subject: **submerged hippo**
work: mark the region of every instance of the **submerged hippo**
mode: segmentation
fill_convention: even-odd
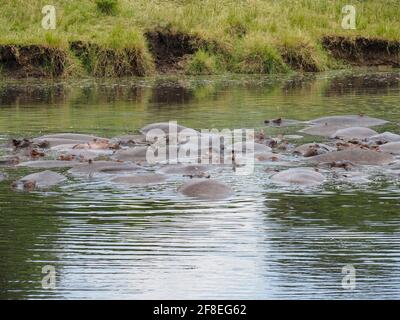
[[[62,158],[66,157],[67,158],[69,157],[73,159],[86,160],[92,159],[93,160],[99,157],[112,155],[114,151],[110,149],[85,149],[73,148],[77,145],[72,144],[69,144],[65,145],[58,145],[50,148],[51,151],[56,153],[57,154]]]
[[[211,179],[191,179],[178,188],[178,192],[189,197],[192,197],[200,199],[215,200],[227,198],[233,195],[234,191],[227,185],[221,182]]]
[[[377,132],[369,128],[365,127],[350,127],[348,128],[340,129],[336,131],[336,132],[332,134],[331,138],[347,140],[357,139],[362,140],[366,139],[378,134]]]
[[[322,174],[312,169],[308,168],[292,168],[280,172],[273,175],[271,178],[272,181],[278,184],[293,185],[293,184],[298,185],[302,185],[309,186],[321,184],[326,180]]]
[[[199,132],[193,129],[182,126],[175,123],[162,122],[158,123],[150,124],[140,129],[140,132],[146,136],[146,141],[151,141],[149,142],[160,140],[166,137],[170,141],[175,140],[181,142],[188,141],[189,137],[194,136],[199,136],[200,134]]]
[[[293,154],[305,156],[303,157],[309,157],[322,154],[333,151],[335,149],[325,144],[319,143],[307,143],[297,147],[293,150]]]
[[[173,164],[169,165],[167,165],[161,168],[158,172],[168,174],[190,175],[197,175],[202,174],[209,170],[210,168],[209,166],[205,165],[199,165],[195,164],[191,165]]]
[[[47,140],[51,139],[70,140],[79,141],[80,143],[85,142],[90,142],[94,140],[109,140],[106,138],[104,138],[91,135],[72,133],[60,133],[58,134],[50,134],[35,138],[34,140]]]
[[[4,181],[7,177],[8,176],[4,173],[0,172],[0,182]]]
[[[379,146],[379,150],[383,152],[392,154],[397,155],[399,155],[400,153],[400,141],[398,142],[390,142]]]
[[[82,164],[80,162],[76,161],[71,161],[51,160],[39,160],[35,161],[31,161],[23,162],[17,165],[17,167],[41,168],[48,168],[46,169],[55,168],[71,168],[80,164]]]
[[[136,185],[143,185],[156,184],[164,182],[166,179],[165,175],[159,174],[140,174],[136,175],[132,175],[116,177],[110,180],[112,181],[112,182],[121,184]]]
[[[254,153],[254,159],[259,162],[277,161],[281,158],[279,154],[273,153],[267,153],[261,152],[263,153]]]
[[[147,158],[147,153],[148,147],[146,146],[138,146],[140,147],[136,147],[120,150],[118,150],[112,157],[113,159],[121,161],[143,162],[145,162]]]
[[[309,121],[313,126],[303,129],[299,131],[310,135],[314,135],[326,137],[331,137],[336,132],[341,129],[352,127],[369,127],[381,125],[388,123],[388,121],[384,120],[361,115],[345,115],[343,116],[332,116],[324,117],[312,120]]]
[[[188,128],[177,124],[172,122],[171,123],[167,122],[158,122],[160,123],[155,123],[149,124],[145,126],[140,129],[140,132],[145,135],[150,131],[155,129],[159,129],[165,132],[166,133],[168,133],[170,129],[179,132],[185,129],[189,129]]]
[[[323,124],[321,125],[316,125],[299,130],[299,132],[305,133],[311,135],[326,137],[331,137],[334,133],[343,128],[342,126],[334,125]]]
[[[52,134],[46,135],[32,139],[34,143],[45,143],[49,148],[61,145],[80,145],[88,143],[93,143],[96,141],[108,142],[109,140],[107,138],[103,138],[91,135],[71,133],[62,133],[58,134]]]
[[[45,140],[41,140],[41,138],[36,138],[32,140],[36,143],[42,144],[46,144],[48,148],[50,148],[62,145],[70,145],[74,146],[83,143],[85,143],[85,141],[78,140],[72,139],[52,138],[46,138]]]
[[[137,134],[139,135],[123,135],[115,137],[110,140],[110,143],[119,144],[122,146],[129,146],[143,145],[147,144],[145,135]]]
[[[90,177],[96,173],[114,173],[129,172],[136,171],[142,169],[141,167],[134,164],[111,161],[89,161],[89,163],[83,164],[76,166],[68,171],[71,175],[76,176],[84,176],[86,175]]]
[[[390,142],[399,142],[400,140],[400,135],[389,132],[385,132],[380,134],[379,134],[369,137],[368,141],[374,143],[379,144],[377,145],[384,144]]]
[[[284,127],[296,125],[297,125],[303,122],[300,121],[291,119],[275,118],[277,119],[270,119],[264,120],[264,124],[275,127]]]
[[[20,162],[20,158],[17,156],[4,156],[0,157],[0,166],[12,166],[18,164]]]
[[[94,139],[94,141],[81,143],[74,146],[73,149],[93,150],[108,150],[113,149],[111,150],[116,150],[120,148],[119,144],[112,144],[107,140]]]
[[[25,190],[30,191],[36,189],[45,189],[53,187],[67,180],[65,176],[55,172],[46,170],[46,171],[31,174],[24,177],[14,183],[13,187],[20,190]]]
[[[200,146],[196,144],[186,143],[181,145],[177,146],[177,151],[179,159],[179,161],[184,161],[189,159],[193,159],[193,160],[201,158],[207,158],[207,156],[217,155],[221,154],[218,148],[212,148],[212,146]]]
[[[272,149],[272,148],[263,144],[257,143],[253,143],[247,142],[243,143],[241,142],[237,142],[227,147],[227,151],[228,153],[234,150],[236,154],[243,152],[243,153],[247,152],[254,151],[254,153],[271,153]]]
[[[308,121],[315,125],[320,125],[337,126],[342,128],[356,126],[365,127],[369,127],[382,125],[388,123],[388,121],[382,119],[374,118],[363,115],[341,115],[337,116],[328,116],[315,119]]]
[[[329,163],[343,161],[348,161],[355,164],[366,165],[381,165],[388,164],[394,161],[394,159],[391,155],[386,153],[369,150],[355,148],[346,150],[332,152],[321,155],[319,155],[309,158],[311,162],[316,163]]]

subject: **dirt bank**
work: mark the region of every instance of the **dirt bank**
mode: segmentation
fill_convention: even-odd
[[[179,32],[168,32],[157,30],[153,31],[150,31],[145,34],[149,47],[151,53],[152,53],[156,67],[156,70],[160,73],[174,73],[182,71],[186,60],[199,49],[199,47],[202,41],[197,37]]]
[[[349,38],[334,36],[331,36],[322,38],[322,46],[335,58],[356,66],[376,66],[383,65],[395,67],[400,67],[400,42],[381,39],[359,37],[353,38]]]
[[[143,76],[156,73],[169,74],[184,73],[186,64],[200,49],[229,59],[229,52],[225,52],[217,43],[213,43],[194,35],[166,30],[153,30],[145,33],[148,49],[123,48],[119,49],[109,48],[97,44],[80,41],[71,41],[69,49],[63,49],[37,45],[0,45],[0,72],[3,76],[16,78],[27,77],[59,77],[65,75],[67,66],[69,61],[79,61],[88,75],[99,77]],[[322,48],[334,59],[355,66],[373,66],[384,65],[394,67],[400,67],[400,42],[381,39],[372,39],[360,37],[354,38],[349,38],[334,36],[328,36],[321,39]],[[281,47],[279,51],[285,64],[295,71],[310,72],[316,72],[324,70],[313,47],[300,44],[291,48]]]
[[[0,45],[0,71],[7,76],[16,78],[27,77],[56,77],[61,76],[64,72],[65,66],[67,62],[68,53],[61,49],[48,47],[39,45]]]
[[[91,43],[79,41],[70,42],[70,50],[81,62],[88,74],[99,77],[106,77],[141,76],[146,76],[149,72],[142,52],[133,48],[116,49],[112,48],[105,48],[99,45]]]

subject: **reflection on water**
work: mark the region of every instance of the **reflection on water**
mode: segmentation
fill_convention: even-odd
[[[10,182],[26,172],[3,168],[10,178],[0,184],[0,298],[247,298],[399,298],[400,278],[399,181],[379,182],[370,185],[354,186],[329,185],[311,190],[282,190],[269,184],[263,165],[258,165],[254,175],[242,177],[223,172],[214,173],[237,191],[234,199],[216,202],[193,201],[177,195],[176,190],[183,178],[171,177],[166,184],[143,188],[116,188],[103,181],[95,180],[89,183],[73,179],[61,187],[49,192],[15,193],[9,188]],[[176,79],[127,79],[115,81],[85,81],[50,83],[35,81],[0,83],[0,139],[6,140],[11,136],[36,136],[45,132],[89,132],[110,136],[135,131],[146,123],[173,119],[184,125],[196,128],[222,128],[263,127],[263,120],[281,116],[302,120],[329,114],[363,113],[393,121],[385,128],[399,133],[400,109],[399,73],[395,72],[361,72],[291,75],[282,77],[246,76]],[[356,290],[342,290],[342,266],[352,264],[356,269]],[[56,289],[42,289],[43,265],[55,265],[57,273]],[[269,129],[271,133],[295,133],[296,128]]]

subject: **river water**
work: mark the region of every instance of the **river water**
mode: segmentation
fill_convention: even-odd
[[[400,217],[399,180],[378,179],[364,184],[330,183],[313,189],[280,188],[271,184],[266,177],[262,163],[252,175],[244,177],[223,173],[217,176],[235,189],[235,196],[225,201],[200,201],[179,196],[176,191],[183,179],[176,178],[154,187],[116,187],[100,181],[83,181],[72,178],[60,187],[49,191],[15,192],[9,187],[12,181],[31,171],[24,169],[0,168],[10,178],[0,183],[0,298],[15,299],[59,298],[98,299],[193,299],[198,298],[237,299],[335,299],[400,298]],[[140,79],[47,81],[39,80],[0,81],[0,145],[13,137],[32,137],[48,133],[63,132],[91,133],[107,137],[134,132],[147,123],[172,120],[191,128],[261,128],[265,119],[281,117],[302,120],[331,115],[362,113],[392,121],[378,130],[400,133],[400,75],[398,70],[357,70],[316,74],[273,76],[168,77]],[[43,266],[53,266],[56,272],[55,289],[42,286]],[[342,267],[355,269],[355,286],[346,286]],[[295,134],[299,127],[267,128],[267,134]]]

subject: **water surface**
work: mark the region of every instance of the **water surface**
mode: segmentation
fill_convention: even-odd
[[[73,179],[59,188],[46,192],[18,193],[11,190],[10,183],[30,170],[0,168],[8,173],[9,179],[0,183],[0,297],[13,299],[62,298],[100,298],[131,299],[184,298],[255,299],[400,298],[400,218],[399,181],[384,179],[363,185],[331,184],[309,190],[280,188],[269,183],[263,165],[258,165],[254,175],[242,177],[223,172],[215,174],[235,189],[235,197],[225,201],[209,202],[186,199],[175,192],[183,178],[172,177],[167,183],[152,187],[120,188],[97,180],[89,182]],[[282,117],[303,120],[329,115],[361,113],[390,120],[390,124],[376,130],[400,133],[400,76],[398,71],[361,70],[318,74],[273,76],[241,76],[178,78],[152,78],[140,79],[59,81],[55,82],[38,80],[0,81],[0,144],[12,137],[38,136],[45,133],[64,132],[92,133],[108,137],[136,131],[142,126],[151,122],[177,120],[179,124],[195,128],[262,128],[264,119]],[[349,264],[356,268],[356,289],[346,291],[342,286],[342,267]],[[44,265],[53,265],[57,273],[55,289],[43,289],[41,282]],[[296,133],[298,127],[267,129],[267,134]]]

